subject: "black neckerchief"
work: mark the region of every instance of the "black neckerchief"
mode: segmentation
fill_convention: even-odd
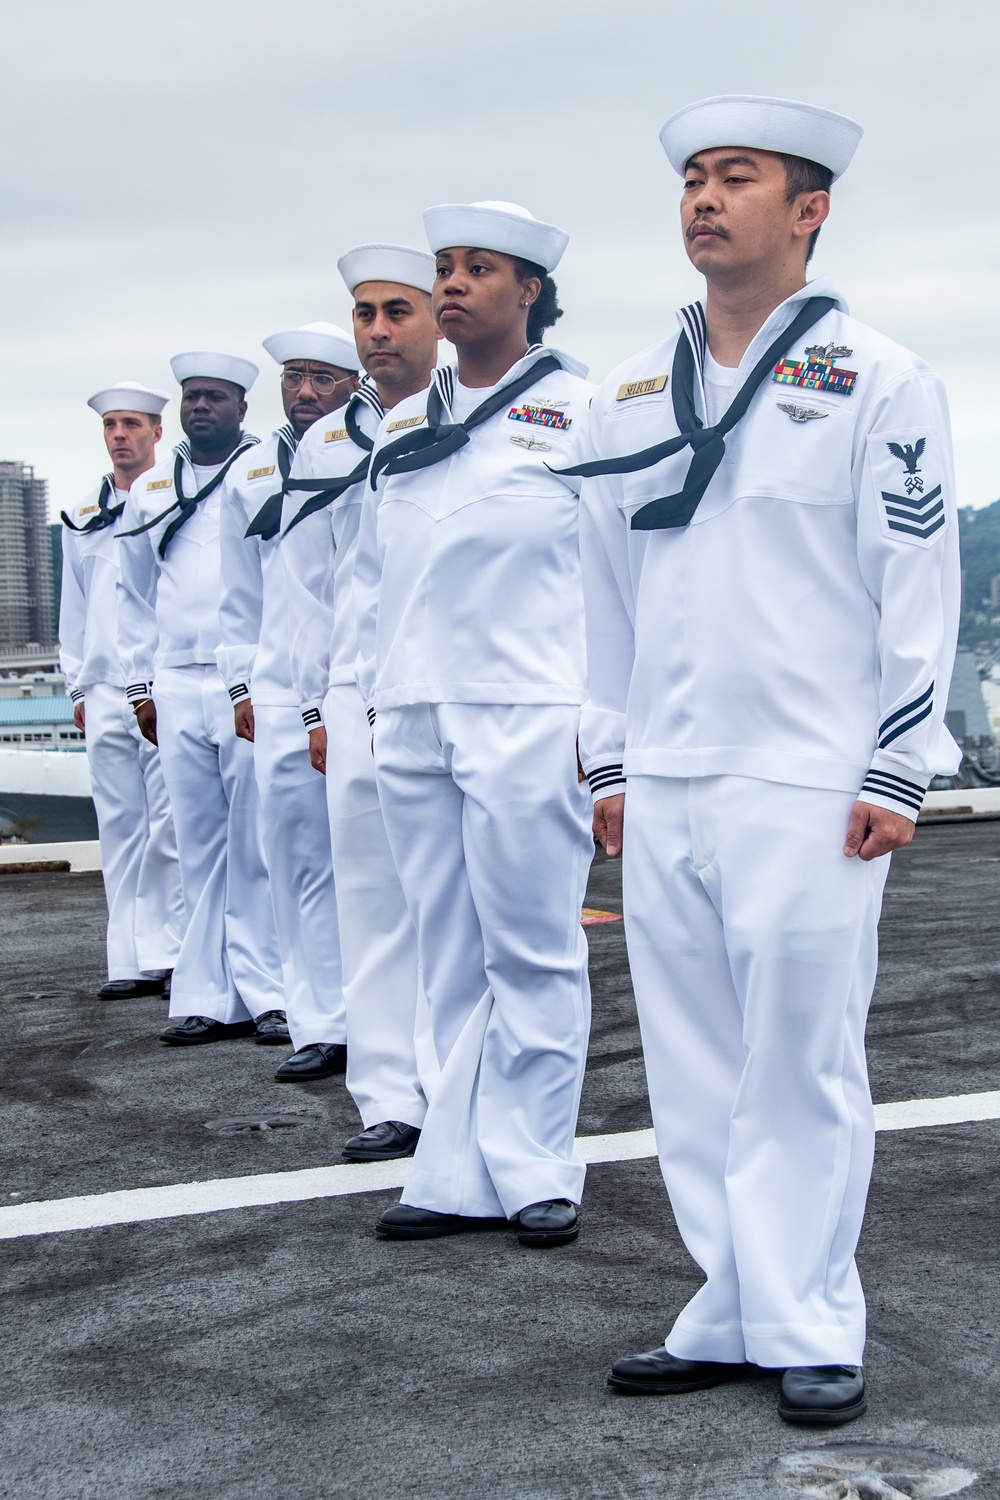
[[[278,431],[277,463],[281,480],[280,489],[270,496],[251,521],[245,532],[246,540],[258,535],[264,541],[272,540],[280,529],[283,502],[292,461],[297,445],[294,431],[289,424]]]
[[[687,332],[678,337],[671,377],[671,393],[674,415],[680,435],[634,454],[586,463],[554,472],[587,478],[610,474],[636,473],[690,446],[694,453],[681,492],[647,502],[631,518],[631,530],[679,529],[690,522],[725,454],[725,437],[744,416],[761,383],[802,335],[837,305],[831,297],[809,297],[788,327],[777,337],[755,365],[719,422],[706,428],[695,411],[694,398],[695,357]]]
[[[356,393],[347,404],[344,419],[346,429],[351,440],[365,455],[350,473],[331,482],[317,491],[317,485],[324,482],[313,479],[288,480],[285,486],[285,492],[311,492],[310,497],[302,506],[285,529],[284,535],[309,516],[331,505],[352,486],[363,481],[366,476],[374,443],[363,431],[356,416],[363,402]]]
[[[61,520],[71,531],[87,534],[112,526],[124,510],[125,502],[121,501],[112,506],[108,506],[108,501],[115,490],[113,475],[105,475],[102,480],[98,500],[98,514],[93,516],[82,526],[76,525],[65,511],[61,512]]]
[[[471,432],[544,377],[563,367],[554,355],[544,354],[517,378],[495,390],[460,423],[443,422],[444,406],[438,387],[432,385],[427,402],[427,426],[406,433],[381,449],[372,462],[370,473],[371,487],[375,488],[379,474],[384,471],[388,476],[423,469],[449,457],[467,444]]]
[[[159,555],[162,560],[171,541],[184,524],[190,519],[198,505],[212,494],[221,483],[237,458],[259,441],[254,437],[243,433],[237,446],[213,478],[191,498],[183,495],[183,465],[185,457],[190,457],[190,451],[184,444],[176,450],[173,477],[174,501],[160,513],[144,524],[132,530],[120,534],[124,537],[139,535],[150,530],[175,510],[179,513],[165,529],[158,548]]]

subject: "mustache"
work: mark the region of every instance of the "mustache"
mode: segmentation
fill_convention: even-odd
[[[708,232],[724,239],[731,239],[731,233],[722,226],[716,224],[705,218],[699,218],[692,222],[686,232],[686,237],[692,239],[699,233]]]

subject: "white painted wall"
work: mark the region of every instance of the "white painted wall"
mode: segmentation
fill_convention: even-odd
[[[0,747],[0,793],[87,797],[91,796],[91,787],[88,760],[85,752],[15,746]]]

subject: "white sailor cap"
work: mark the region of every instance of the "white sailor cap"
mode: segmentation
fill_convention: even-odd
[[[569,235],[557,227],[537,220],[524,208],[517,204],[498,201],[486,201],[465,205],[439,205],[425,211],[422,217],[432,253],[451,247],[462,246],[498,251],[541,265],[546,272],[554,271],[569,243]]]
[[[763,96],[725,95],[699,100],[675,112],[662,127],[659,137],[670,163],[683,176],[688,160],[699,151],[728,146],[753,148],[805,158],[830,169],[835,181],[849,166],[863,133],[863,128],[849,118],[809,104]]]
[[[110,411],[126,411],[160,415],[171,397],[165,393],[148,388],[138,383],[126,381],[97,392],[88,399],[87,405],[102,417]]]
[[[341,256],[336,263],[351,296],[359,284],[369,281],[395,283],[413,287],[428,293],[432,290],[435,278],[435,265],[433,257],[425,252],[401,246],[381,244],[370,244],[354,247]]]
[[[282,364],[294,359],[317,361],[358,372],[360,365],[353,336],[335,325],[324,322],[314,322],[295,329],[273,334],[263,340],[263,347],[277,363]]]
[[[188,379],[196,377],[220,379],[238,385],[246,394],[252,387],[259,372],[258,367],[250,361],[224,353],[207,351],[189,351],[173,356],[170,361],[172,370],[177,381],[181,384]]]

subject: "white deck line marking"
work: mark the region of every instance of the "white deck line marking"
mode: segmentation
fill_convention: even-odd
[[[217,1212],[224,1210],[310,1200],[399,1188],[404,1185],[409,1162],[392,1161],[382,1163],[341,1165],[110,1192],[0,1207],[0,1240]],[[876,1128],[881,1131],[902,1130],[1000,1119],[1000,1091],[876,1105]],[[612,1163],[654,1157],[656,1153],[652,1129],[577,1138],[577,1151],[588,1164]]]

